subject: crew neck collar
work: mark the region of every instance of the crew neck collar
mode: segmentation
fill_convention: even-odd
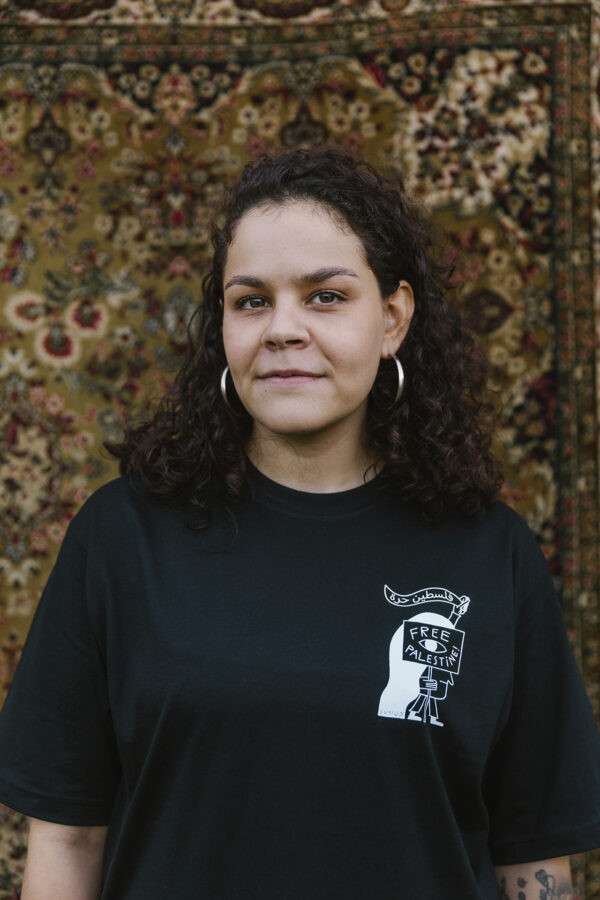
[[[368,509],[374,505],[384,486],[381,474],[362,485],[347,490],[325,493],[315,493],[294,489],[274,481],[258,470],[251,461],[247,459],[249,480],[256,499],[290,514],[313,516],[337,516],[350,515]]]

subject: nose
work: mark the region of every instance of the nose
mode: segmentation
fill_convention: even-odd
[[[302,309],[292,298],[282,298],[275,301],[267,321],[263,335],[263,344],[271,349],[281,349],[287,346],[304,346],[310,342],[310,335]]]

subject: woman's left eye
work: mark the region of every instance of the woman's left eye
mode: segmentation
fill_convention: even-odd
[[[320,291],[311,298],[313,301],[317,301],[317,305],[333,305],[337,301],[342,299],[340,295],[335,292],[331,291]]]

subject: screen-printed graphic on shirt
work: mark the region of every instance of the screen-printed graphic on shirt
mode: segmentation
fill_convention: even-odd
[[[420,590],[410,594],[399,594],[385,585],[384,594],[389,603],[404,610],[424,609],[404,620],[391,639],[389,654],[389,679],[380,699],[378,715],[382,717],[407,719],[444,727],[439,717],[439,702],[447,698],[448,688],[454,684],[454,679],[459,673],[465,632],[454,627],[457,622],[467,611],[470,601],[468,596],[458,596],[446,588],[433,587]]]

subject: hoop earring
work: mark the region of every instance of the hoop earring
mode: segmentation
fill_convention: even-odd
[[[227,407],[231,408],[227,395],[226,383],[227,375],[229,371],[229,367],[227,364],[221,376],[220,385],[220,389],[221,395]]]
[[[402,395],[404,387],[404,371],[401,362],[395,355],[393,358],[396,364],[398,377],[398,385],[396,394],[394,400],[393,404],[395,405],[399,400]]]

